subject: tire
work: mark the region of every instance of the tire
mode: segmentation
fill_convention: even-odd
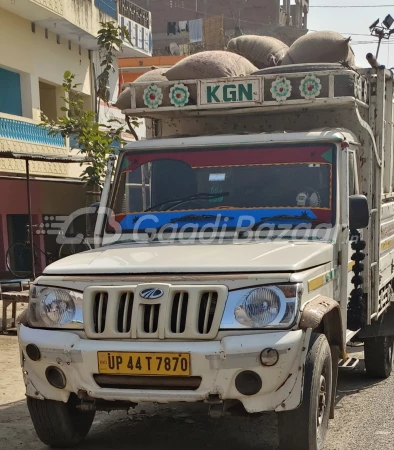
[[[9,248],[6,254],[6,264],[8,269],[14,277],[19,278],[30,278],[33,272],[32,269],[32,252],[30,246],[23,243],[16,243]]]
[[[84,252],[90,250],[90,248],[86,243],[76,244],[70,244],[66,243],[61,246],[59,250],[59,259],[62,259],[72,255]]]
[[[382,337],[367,339],[365,340],[364,345],[365,365],[368,376],[375,378],[387,379],[391,375],[393,368],[394,346],[394,339],[393,335],[388,337]]]
[[[28,397],[27,400],[28,409],[35,429],[38,436],[41,441],[52,448],[65,448],[74,447],[84,440],[92,425],[95,415],[95,411],[83,412],[77,409],[77,399],[73,395],[67,403],[50,400],[40,400]]]
[[[304,382],[303,399],[300,407],[293,411],[284,412],[278,414],[278,428],[279,434],[280,450],[323,450],[330,416],[330,411],[331,399],[333,394],[333,379],[331,350],[325,335],[313,334],[312,335],[306,360]],[[320,393],[324,391],[324,396]]]

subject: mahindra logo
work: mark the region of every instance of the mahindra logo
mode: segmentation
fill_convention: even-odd
[[[145,299],[148,299],[153,300],[161,298],[164,294],[164,291],[160,289],[156,288],[150,288],[142,291],[141,290],[140,296]]]

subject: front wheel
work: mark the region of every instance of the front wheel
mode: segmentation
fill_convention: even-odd
[[[333,381],[332,358],[329,343],[324,335],[313,334],[311,340],[306,360],[303,395],[303,399],[300,407],[293,411],[283,412],[278,414],[278,422],[280,450],[323,450],[329,423],[331,399],[333,394]]]
[[[34,427],[39,438],[43,443],[53,448],[67,448],[76,446],[86,437],[92,425],[95,415],[95,411],[88,411],[90,412],[80,411],[77,407],[77,401],[76,397],[72,396],[67,403],[50,400],[40,400],[28,397],[27,402],[29,411]]]
[[[393,369],[394,345],[394,336],[382,336],[384,337],[370,338],[365,340],[364,345],[364,351],[366,371],[369,377],[386,379],[390,377]]]

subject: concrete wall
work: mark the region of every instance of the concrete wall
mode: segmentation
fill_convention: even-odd
[[[76,82],[81,83],[81,91],[90,96],[91,91],[90,68],[89,54],[88,50],[81,48],[76,44],[72,42],[70,51],[68,41],[61,38],[58,40],[57,36],[50,32],[46,33],[44,28],[36,26],[34,33],[30,22],[5,10],[0,9],[0,67],[21,73],[21,81],[23,116],[40,120],[40,103],[39,80],[52,84],[61,85],[65,71],[69,70],[77,75]]]
[[[188,21],[200,18],[205,18],[217,15],[224,16],[224,30],[227,41],[235,35],[236,27],[240,27],[244,34],[268,35],[278,38],[290,45],[298,38],[306,33],[306,29],[293,26],[283,26],[281,19],[284,13],[283,8],[281,14],[281,6],[286,0],[163,0],[135,0],[134,3],[150,11],[152,15],[153,45],[154,55],[167,55],[171,42],[180,45],[189,44],[189,37],[188,33],[167,34],[167,28],[168,22]],[[205,48],[210,51],[219,48]],[[291,0],[293,4],[295,0]]]
[[[100,27],[100,22],[105,22],[111,20],[116,20],[116,17],[110,17],[98,8],[97,9],[95,0],[26,0],[20,1],[0,0],[0,7],[16,15],[24,18],[45,28],[51,29],[54,33],[59,34],[77,42],[89,43],[90,46],[83,45],[94,50],[95,38]]]
[[[194,0],[133,0],[134,3],[152,12],[153,34],[162,33],[167,34],[167,23],[189,20],[206,17],[207,14],[212,15],[225,15],[225,29],[235,28],[235,22],[238,22],[240,18],[244,21],[248,21],[260,24],[276,24],[279,20],[279,0],[233,0],[230,2],[226,0]]]
[[[89,1],[83,0],[63,0],[65,6],[63,12],[63,18],[95,37],[101,27],[100,22],[116,21],[116,19],[107,15],[96,7],[94,0]]]
[[[86,201],[86,189],[82,184],[61,182],[62,181],[43,181],[31,180],[31,193],[32,215],[33,224],[38,224],[46,222],[44,216],[68,215],[81,208],[85,207]],[[0,192],[4,193],[0,197],[0,272],[6,271],[5,260],[5,255],[9,246],[12,242],[13,230],[9,228],[9,223],[8,218],[12,215],[27,215],[27,204],[26,181],[24,180],[2,178],[0,181]],[[54,253],[58,251],[59,247],[55,242],[56,236],[37,236],[35,233],[34,243],[43,250],[50,251]],[[44,259],[42,259],[42,266],[46,265]]]

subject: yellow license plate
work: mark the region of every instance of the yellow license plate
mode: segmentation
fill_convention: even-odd
[[[98,352],[98,366],[100,374],[129,375],[174,376],[190,376],[191,371],[190,358],[190,354],[160,353],[146,353],[112,352]]]

